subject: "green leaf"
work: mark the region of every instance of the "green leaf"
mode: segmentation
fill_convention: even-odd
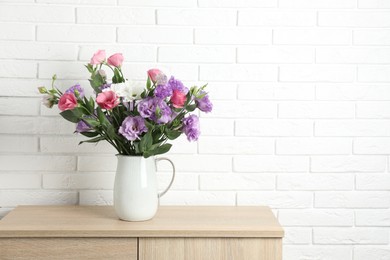
[[[99,107],[95,110],[97,110],[98,118],[101,124],[105,126],[111,125],[110,124],[106,116],[100,107]]]
[[[197,106],[195,105],[197,104],[194,104],[186,106],[186,110],[189,112],[191,112],[195,110]]]
[[[97,127],[101,125],[101,123],[95,119],[91,118],[83,118],[84,121],[92,127]]]
[[[99,135],[99,133],[95,132],[80,132],[80,134],[84,135],[82,136],[91,137],[89,138],[94,137],[95,137]]]
[[[172,145],[173,144],[166,144],[162,145],[159,147],[153,150],[147,152],[146,155],[149,157],[150,156],[161,154],[163,154],[167,152],[171,149]],[[144,152],[144,156],[146,159],[147,157],[145,157],[145,153]]]
[[[151,88],[151,81],[149,76],[148,76],[146,84],[147,90],[150,90]]]
[[[140,145],[140,150],[145,152],[149,150],[153,143],[152,133],[153,132],[149,131],[141,138]]]
[[[77,116],[75,114],[72,110],[66,110],[60,113],[60,115],[65,119],[73,123],[78,123],[80,120],[81,119]]]
[[[150,123],[148,120],[144,120],[144,122],[146,126],[148,129],[148,131],[152,131],[154,128],[154,124]]]
[[[105,140],[105,138],[101,136],[98,136],[98,137],[83,141],[79,142],[79,145],[83,143],[96,143],[100,141]]]
[[[179,137],[179,136],[183,133],[179,131],[166,129],[165,132],[166,137],[171,140],[173,140]]]

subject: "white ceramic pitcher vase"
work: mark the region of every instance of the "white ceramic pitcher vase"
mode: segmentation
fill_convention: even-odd
[[[114,186],[114,206],[116,214],[121,220],[130,221],[144,221],[153,218],[157,212],[160,197],[164,195],[170,188],[175,178],[175,167],[172,161],[166,158],[155,158],[153,157],[145,158],[141,156],[129,156],[117,155],[118,160]],[[157,162],[162,160],[167,160],[172,166],[172,178],[167,188],[159,194],[157,186],[156,168]]]

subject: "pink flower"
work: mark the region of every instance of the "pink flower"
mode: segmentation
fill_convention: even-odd
[[[187,98],[186,99],[186,94],[178,90],[173,90],[173,92],[172,96],[170,100],[172,103],[173,107],[177,108],[181,108],[183,107],[185,103]]]
[[[90,61],[90,64],[93,65],[100,64],[105,60],[106,56],[105,50],[98,50],[93,56]]]
[[[112,55],[108,58],[107,63],[110,65],[116,67],[121,67],[122,63],[123,63],[124,59],[123,55],[121,53],[117,53]]]
[[[117,95],[112,91],[104,91],[106,92],[99,93],[96,99],[96,101],[101,108],[106,109],[112,109],[118,105],[119,103],[119,101]]]
[[[164,75],[164,73],[158,69],[151,69],[147,71],[147,73],[149,77],[153,83],[156,83],[160,75]]]
[[[61,111],[67,110],[71,110],[77,106],[77,100],[76,96],[72,93],[64,93],[60,98],[58,102],[58,106]]]

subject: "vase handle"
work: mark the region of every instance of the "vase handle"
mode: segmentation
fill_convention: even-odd
[[[170,159],[164,157],[160,157],[155,159],[156,161],[156,162],[164,160],[168,161],[171,164],[172,168],[172,176],[171,180],[169,184],[165,190],[159,193],[158,194],[158,198],[162,197],[170,188],[172,185],[175,178],[175,167],[173,163]]]

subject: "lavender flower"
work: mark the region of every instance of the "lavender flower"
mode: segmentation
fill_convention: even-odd
[[[200,94],[200,95],[204,95],[203,97],[199,99],[197,98],[196,97],[195,102],[198,108],[202,111],[207,113],[212,111],[213,107],[213,105],[209,99],[209,97],[203,90]]]
[[[81,98],[83,98],[85,94],[84,93],[84,89],[78,84],[75,85],[66,90],[65,93],[73,93],[76,97]]]
[[[175,79],[172,75],[167,84],[173,90],[178,90],[183,93],[186,94],[187,94],[189,90],[187,89],[189,88],[185,87],[181,81],[176,79]]]
[[[154,92],[155,96],[160,98],[163,99],[164,99],[172,95],[173,91],[170,85],[166,84],[167,85],[158,85],[155,90]]]
[[[170,121],[171,119],[172,111],[165,101],[161,99],[156,97],[154,98],[149,97],[139,102],[138,107],[138,111],[143,118],[149,118],[159,124],[164,124]]]
[[[187,137],[188,141],[197,141],[199,137],[200,133],[200,131],[199,118],[195,115],[190,115],[182,120],[183,126],[183,131]]]
[[[85,122],[84,120],[81,120],[77,123],[76,128],[76,132],[80,133],[85,132],[86,132],[92,129],[90,125]]]
[[[144,119],[142,117],[138,116],[132,117],[133,116],[129,116],[124,119],[124,120],[119,128],[118,132],[126,138],[127,140],[132,141],[137,140],[135,139],[140,139],[140,135],[145,132],[147,132],[147,128],[145,125]]]

